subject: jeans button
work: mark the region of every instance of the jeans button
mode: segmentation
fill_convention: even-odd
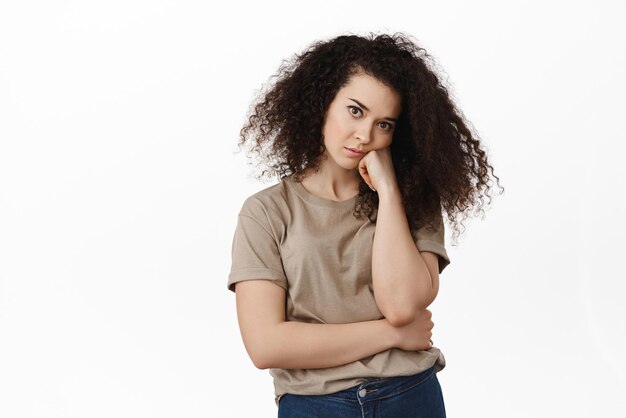
[[[365,397],[366,393],[367,395],[367,390],[365,389],[361,389],[358,393],[360,397]]]

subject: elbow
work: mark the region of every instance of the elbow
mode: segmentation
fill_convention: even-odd
[[[244,344],[247,352],[252,362],[257,369],[263,370],[273,368],[280,368],[282,363],[280,355],[279,341],[282,341],[279,327],[275,325],[266,325],[264,330],[246,335],[247,338],[244,338]]]
[[[414,311],[407,311],[401,312],[398,311],[392,312],[385,316],[388,321],[392,326],[397,328],[402,327],[409,324],[414,320],[416,315]]]
[[[387,320],[393,327],[402,327],[410,323],[414,320],[416,312],[416,307],[409,309],[406,308],[407,305],[396,303],[395,306],[382,305],[382,304],[379,305],[379,309],[383,315]]]
[[[426,299],[415,304],[412,309],[397,310],[386,312],[384,316],[393,327],[402,327],[407,325],[414,321],[418,313],[427,309],[433,301],[435,297]]]
[[[257,369],[264,370],[270,368],[266,365],[267,363],[263,360],[262,360],[257,357],[253,358],[251,358],[254,365]]]
[[[247,353],[254,366],[258,369],[263,370],[272,367],[272,360],[269,355],[272,352],[268,348],[267,344],[264,343],[263,339],[259,339],[258,335],[256,340],[249,338],[244,338],[244,345]]]
[[[271,359],[268,358],[267,354],[259,350],[249,350],[248,353],[251,360],[254,365],[258,369],[263,370],[267,369],[271,367]]]

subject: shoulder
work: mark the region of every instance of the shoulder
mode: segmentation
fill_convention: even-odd
[[[283,211],[288,205],[288,184],[289,178],[283,178],[280,182],[265,188],[247,197],[242,204],[239,215],[251,217],[256,219],[260,217],[264,217],[269,218]]]

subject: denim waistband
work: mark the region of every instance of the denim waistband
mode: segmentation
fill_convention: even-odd
[[[341,391],[323,395],[330,398],[350,400],[352,401],[357,400],[362,405],[368,402],[392,396],[414,387],[430,378],[435,372],[433,367],[430,368],[416,374],[407,376],[398,376],[382,378],[373,378],[363,383]]]

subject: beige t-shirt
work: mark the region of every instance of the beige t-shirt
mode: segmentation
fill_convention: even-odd
[[[254,279],[266,279],[286,289],[286,319],[292,321],[328,324],[348,323],[380,319],[384,317],[376,305],[373,293],[371,267],[372,244],[376,225],[364,216],[361,221],[352,214],[356,197],[339,202],[322,198],[310,193],[289,175],[279,183],[259,191],[246,199],[240,211],[232,245],[232,265],[227,284],[229,290],[235,292],[235,282]],[[393,348],[345,365],[319,369],[268,369],[274,381],[276,403],[283,393],[302,394],[326,394],[342,390],[362,383],[368,378],[412,375],[433,366],[437,372],[445,367],[445,358],[437,347],[424,351],[409,351]],[[439,255],[439,269],[440,273],[450,262],[444,244],[444,226],[440,217],[439,227],[435,232],[425,227],[412,232],[419,251],[430,251]]]

